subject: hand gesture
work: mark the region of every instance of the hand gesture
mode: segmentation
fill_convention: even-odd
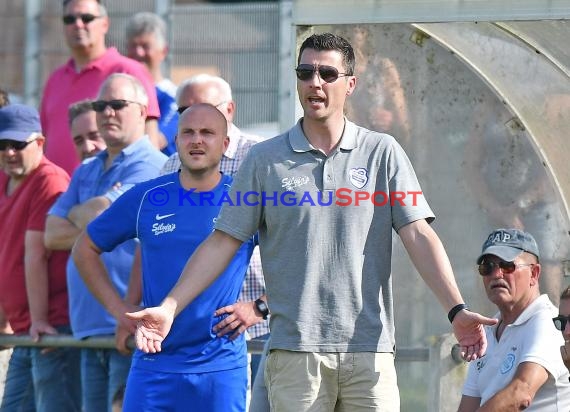
[[[117,349],[120,353],[124,355],[128,355],[132,353],[132,349],[128,347],[128,340],[131,336],[135,334],[137,326],[137,322],[129,317],[125,313],[119,318],[117,320],[117,325],[115,331],[115,345]],[[130,309],[133,313],[141,309],[141,308],[135,305],[130,305]]]
[[[161,351],[161,344],[169,332],[171,328],[174,319],[171,313],[161,306],[144,309],[136,312],[126,313],[127,318],[138,321],[135,336],[136,345],[138,349],[146,353],[155,353]]]
[[[39,342],[41,334],[55,335],[58,333],[57,330],[46,321],[42,320],[32,321],[29,331],[30,336],[34,342]]]
[[[488,318],[477,313],[466,310],[461,310],[455,317],[452,324],[455,335],[461,348],[461,354],[464,360],[469,361],[475,360],[481,357],[485,354],[487,346],[487,341],[485,331],[483,326],[487,325],[491,326],[497,323],[498,319]]]
[[[245,332],[247,328],[260,322],[264,319],[255,313],[254,301],[249,302],[237,302],[234,304],[220,308],[214,314],[214,316],[220,316],[224,314],[228,314],[228,316],[214,326],[214,330],[219,338],[231,332],[234,332],[229,339],[234,340],[241,334]]]

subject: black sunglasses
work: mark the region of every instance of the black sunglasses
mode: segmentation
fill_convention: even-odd
[[[98,18],[102,17],[101,16],[97,16],[89,13],[82,13],[84,14],[74,15],[70,14],[68,15],[64,15],[62,18],[63,24],[68,25],[75,24],[78,18],[79,19],[86,25]]]
[[[488,276],[493,272],[496,267],[500,269],[504,274],[509,274],[514,272],[518,268],[528,266],[533,266],[535,263],[526,263],[516,264],[515,262],[505,261],[502,260],[498,262],[483,262],[478,265],[478,271],[481,276]]]
[[[561,331],[564,331],[566,327],[566,323],[570,321],[570,315],[568,316],[567,316],[560,315],[552,319],[556,328]]]
[[[344,76],[349,76],[352,74],[346,73],[340,73],[335,67],[326,65],[322,65],[318,66],[309,64],[299,64],[295,70],[297,78],[302,81],[306,81],[312,79],[314,74],[318,73],[321,79],[327,83],[332,83],[336,81],[339,77]]]
[[[131,103],[136,104],[141,104],[137,102],[120,99],[108,100],[110,101],[101,100],[93,101],[91,105],[95,112],[102,112],[109,106],[115,111],[121,110],[127,106]]]
[[[11,148],[16,151],[20,151],[24,149],[31,143],[37,139],[35,139],[25,142],[6,139],[7,140],[0,140],[0,151],[4,151],[8,149],[9,148]]]

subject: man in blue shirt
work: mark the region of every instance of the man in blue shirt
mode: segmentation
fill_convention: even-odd
[[[125,241],[136,237],[140,240],[143,271],[142,287],[144,306],[159,304],[175,284],[188,258],[212,230],[233,179],[219,172],[219,162],[229,142],[226,119],[218,109],[208,104],[196,104],[185,111],[180,118],[176,144],[182,163],[181,170],[138,185],[125,194],[87,227],[87,231],[79,238],[72,254],[85,281],[107,308],[116,307],[122,299],[111,286],[101,264],[100,254],[111,250]],[[225,316],[215,316],[216,309],[237,302],[254,243],[252,238],[243,244],[222,275],[205,290],[177,319],[161,353],[147,355],[139,350],[134,354],[123,406],[125,411],[158,410],[188,410],[190,404],[192,410],[225,411],[245,411],[247,380],[247,349],[243,334],[232,341],[232,332],[218,338],[214,328]]]
[[[98,98],[92,105],[96,113],[97,126],[108,148],[93,157],[86,159],[74,173],[68,190],[59,198],[49,212],[46,222],[45,242],[48,248],[56,250],[70,250],[79,234],[91,220],[112,204],[117,198],[136,183],[156,177],[166,158],[150,142],[144,133],[148,97],[137,79],[125,74],[114,74],[102,85]],[[118,324],[131,333],[134,329],[133,323],[124,317],[124,309],[135,307],[140,301],[124,302],[108,312],[89,291],[81,278],[75,265],[70,257],[67,266],[67,278],[71,324],[74,337],[80,339],[94,336],[113,335]],[[120,353],[116,350],[82,349],[81,360],[83,408],[86,412],[110,410],[113,395],[125,383],[131,360],[130,353]],[[129,240],[103,256],[104,266],[114,287],[122,297],[126,292],[136,244],[134,240]],[[125,339],[129,334],[125,332],[121,336]]]

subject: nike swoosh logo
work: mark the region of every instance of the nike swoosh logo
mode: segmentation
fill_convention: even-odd
[[[163,220],[163,219],[176,215],[173,213],[171,214],[161,215],[157,214],[155,215],[155,219],[158,220]]]

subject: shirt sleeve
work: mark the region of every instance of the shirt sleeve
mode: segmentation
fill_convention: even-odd
[[[73,176],[69,185],[68,189],[59,196],[53,205],[48,212],[48,215],[54,215],[66,219],[68,215],[70,210],[76,205],[80,203],[78,189],[79,187],[77,175],[77,171]]]
[[[45,167],[44,170],[39,170],[40,174],[35,176],[36,181],[29,211],[26,230],[45,231],[45,222],[47,214],[49,210],[59,196],[68,189],[69,178],[62,174],[52,172]]]
[[[428,204],[411,163],[401,146],[392,138],[392,142],[388,147],[388,154],[386,167],[387,171],[388,186],[390,193],[390,197],[393,219],[393,227],[397,231],[402,227],[408,224],[421,219],[425,219],[430,223],[436,218]],[[384,173],[384,169],[380,168],[381,173]]]
[[[467,376],[463,386],[462,394],[468,396],[481,398],[481,394],[478,387],[477,382],[478,373],[477,368],[478,364],[482,361],[480,359],[475,361],[470,362],[468,368]]]
[[[551,318],[542,313],[531,319],[526,326],[525,336],[527,336],[520,357],[520,363],[525,362],[531,362],[539,365],[546,369],[548,373],[556,379],[560,378],[565,372],[565,367],[561,361],[560,352],[560,348],[564,343],[561,333],[553,327]]]
[[[257,202],[257,205],[246,204],[242,201],[242,197],[248,192],[263,193],[263,188],[258,174],[259,168],[256,162],[256,146],[253,146],[246,156],[234,178],[234,181],[230,190],[228,201],[223,204],[219,217],[216,222],[215,228],[224,232],[235,238],[245,242],[251,239],[256,233],[261,223],[263,211],[263,201]]]
[[[121,196],[108,208],[100,215],[87,225],[86,230],[94,244],[103,251],[108,252],[112,250],[121,243],[127,240],[136,238],[137,213],[138,213],[141,195],[139,190],[134,189],[128,191]]]
[[[121,184],[119,188],[108,191],[104,196],[106,198],[112,203],[134,186],[139,183],[144,182],[158,176],[158,169],[143,160],[132,162],[122,170],[118,180]]]

